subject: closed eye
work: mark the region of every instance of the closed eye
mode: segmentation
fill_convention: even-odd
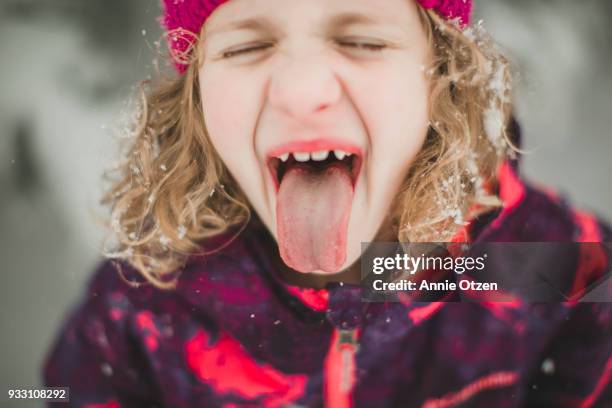
[[[222,53],[222,58],[231,58],[235,56],[248,54],[250,53],[254,53],[265,50],[273,46],[273,43],[258,43],[256,44],[250,44],[238,47],[239,48],[228,50]]]
[[[373,51],[374,52],[381,51],[387,47],[386,44],[354,39],[335,39],[336,44],[342,47],[351,48],[357,50]],[[268,49],[274,46],[274,44],[270,42],[264,43],[249,44],[225,51],[221,54],[222,58],[231,58],[236,56],[254,53]]]
[[[381,51],[387,47],[386,44],[360,40],[356,39],[338,39],[334,41],[340,46],[349,48],[353,48],[358,50],[377,51]]]

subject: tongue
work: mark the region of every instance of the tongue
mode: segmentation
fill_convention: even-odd
[[[352,204],[353,190],[349,168],[339,164],[328,167],[322,171],[314,171],[304,166],[291,167],[282,179],[278,192],[276,212],[277,216],[277,231],[281,257],[288,266],[300,272],[309,272],[320,270],[327,272],[338,272],[346,259],[346,242],[348,222]]]

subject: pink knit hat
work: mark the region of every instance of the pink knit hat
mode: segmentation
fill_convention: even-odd
[[[190,55],[191,47],[195,42],[196,36],[200,31],[205,20],[219,6],[229,0],[161,0],[164,12],[159,21],[167,31],[167,37],[171,54],[176,68],[179,73],[184,73],[191,59]],[[449,20],[458,19],[461,27],[467,26],[470,21],[472,6],[472,0],[416,0],[423,8],[433,9],[440,15]]]

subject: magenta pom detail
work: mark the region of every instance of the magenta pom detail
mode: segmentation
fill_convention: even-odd
[[[440,15],[446,19],[451,20],[458,19],[460,26],[463,27],[469,25],[471,16],[472,6],[472,0],[416,0],[423,8],[429,9],[433,9]]]

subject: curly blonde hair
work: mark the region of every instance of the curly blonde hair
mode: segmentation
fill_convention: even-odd
[[[108,257],[122,259],[142,274],[146,281],[161,289],[174,288],[181,267],[191,255],[204,253],[203,241],[237,226],[235,237],[247,223],[252,210],[238,184],[231,176],[213,146],[207,133],[200,97],[198,77],[199,64],[185,59],[189,65],[184,75],[173,78],[161,78],[154,84],[142,82],[139,104],[125,161],[108,176],[112,183],[101,202],[111,207],[109,239],[116,240],[112,251],[104,250]],[[494,46],[479,25],[463,31],[431,11],[418,8],[434,56],[432,65],[423,68],[430,77],[430,126],[425,143],[412,164],[393,206],[391,218],[399,240],[407,242],[428,241],[442,242],[451,238],[466,220],[501,204],[499,199],[485,187],[495,184],[495,171],[511,152],[507,127],[512,111],[508,62]],[[198,41],[193,41],[192,50],[198,48]]]

